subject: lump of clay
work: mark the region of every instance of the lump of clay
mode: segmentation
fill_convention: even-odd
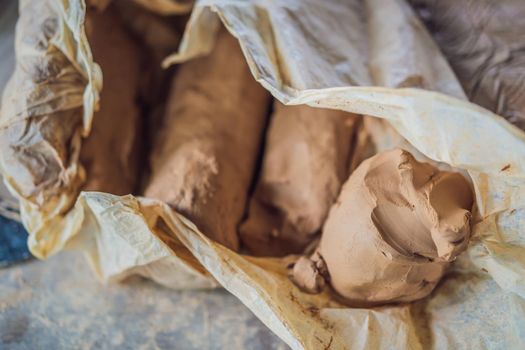
[[[525,130],[525,66],[525,2],[521,0],[504,0],[500,1],[486,0],[473,1],[469,0],[411,0],[446,56],[468,95],[470,100],[504,117],[510,122]]]
[[[151,155],[152,175],[145,191],[146,196],[163,200],[194,222],[202,232],[229,248],[237,250],[239,246],[237,227],[243,215],[266,120],[270,94],[254,80],[236,39],[223,28],[218,34],[214,49],[208,56],[192,60],[180,66],[173,83],[161,135]]]
[[[352,114],[340,111],[314,108],[307,106],[285,106],[278,102],[274,102],[274,111],[267,136],[263,164],[254,195],[251,199],[247,218],[240,227],[241,240],[251,253],[257,255],[276,256],[302,252],[306,246],[319,231],[331,206],[335,200],[342,184],[347,177],[352,140],[359,118]]]
[[[441,278],[448,263],[467,248],[470,232],[470,222],[473,197],[469,184],[463,176],[457,173],[440,171],[432,165],[416,161],[410,153],[398,149],[381,153],[363,162],[345,183],[338,199],[331,209],[324,227],[320,243],[315,253],[309,258],[303,257],[294,265],[291,278],[304,290],[317,293],[322,288],[325,281],[329,281],[334,290],[348,303],[356,305],[371,305],[390,302],[407,302],[422,298],[429,294]]]
[[[83,185],[83,190],[92,191],[100,191],[120,195],[132,193],[138,184],[139,174],[139,168],[140,112],[136,97],[139,93],[141,49],[124,30],[111,5],[102,12],[89,11],[86,20],[86,33],[93,52],[94,59],[101,67],[103,74],[103,87],[101,95],[100,110],[95,113],[90,134],[82,146],[80,159],[87,172],[87,182]]]

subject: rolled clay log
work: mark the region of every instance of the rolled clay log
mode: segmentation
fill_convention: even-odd
[[[129,0],[112,0],[110,4],[114,6],[124,27],[140,44],[144,60],[141,71],[140,82],[141,87],[140,94],[141,109],[143,113],[143,129],[141,135],[142,144],[148,146],[153,143],[149,140],[156,140],[158,128],[162,121],[166,107],[166,102],[172,78],[172,70],[167,70],[161,67],[163,60],[172,53],[177,51],[186,21],[186,16],[161,16],[144,8],[141,4]],[[149,151],[149,147],[142,147],[143,153],[144,157]],[[143,181],[148,177],[144,175],[141,179],[141,185],[145,185]]]
[[[240,228],[241,240],[251,253],[256,255],[279,256],[294,253],[301,253],[305,247],[319,231],[348,174],[348,169],[352,140],[359,117],[346,112],[302,106],[285,106],[278,102],[274,102],[274,111],[267,136],[262,168],[255,192],[250,201],[248,216]]]
[[[319,292],[328,281],[336,292],[349,304],[366,306],[390,302],[408,302],[425,297],[432,291],[442,276],[448,263],[454,260],[457,255],[466,249],[470,234],[470,223],[473,195],[466,179],[458,173],[440,171],[430,164],[417,162],[410,153],[397,149],[381,153],[363,162],[344,185],[338,200],[330,210],[317,251],[309,258],[303,257],[294,265],[291,277],[299,287],[308,292]]]
[[[150,50],[153,55],[159,56],[163,59],[176,50],[180,41],[181,34],[176,28],[180,26],[179,22],[184,22],[182,18],[164,17],[156,14],[145,9],[140,5],[128,0],[113,0],[111,4],[114,4],[116,10],[125,27]]]
[[[202,232],[224,245],[236,251],[239,247],[237,227],[243,215],[266,119],[270,94],[254,80],[236,40],[223,29],[218,34],[214,49],[208,56],[192,60],[180,66],[172,86],[162,135],[151,156],[152,175],[145,192],[146,196],[163,200],[193,221]]]
[[[139,146],[141,126],[140,111],[137,101],[139,91],[141,56],[141,49],[124,30],[111,4],[107,9],[101,12],[95,10],[89,11],[86,20],[86,33],[93,53],[94,59],[101,67],[103,74],[103,88],[101,93],[100,110],[94,115],[91,133],[84,142],[80,155],[80,159],[87,172],[87,181],[83,186],[83,190],[92,191],[100,191],[120,195],[132,193],[136,188],[139,177]]]
[[[521,0],[506,0],[502,1],[484,0],[473,1],[469,0],[409,0],[427,26],[452,66],[470,100],[502,116],[521,129],[525,131],[525,51],[525,3]]]

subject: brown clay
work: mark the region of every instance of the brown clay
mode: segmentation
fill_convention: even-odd
[[[119,195],[129,194],[136,188],[139,176],[139,159],[138,150],[140,138],[140,111],[137,102],[137,97],[139,93],[141,49],[130,37],[123,28],[111,6],[102,12],[94,11],[89,11],[86,21],[86,33],[93,53],[94,59],[101,67],[103,74],[103,88],[101,93],[100,110],[94,115],[91,133],[82,146],[80,159],[87,172],[87,180],[82,190],[106,192]]]
[[[473,196],[467,180],[457,173],[440,171],[432,165],[416,161],[410,153],[398,149],[381,153],[363,162],[344,185],[338,200],[331,208],[317,251],[312,257],[313,264],[303,266],[318,266],[320,258],[328,271],[330,283],[334,290],[351,304],[366,305],[389,302],[408,302],[424,297],[432,291],[442,276],[446,265],[467,248],[470,232],[470,221]],[[298,286],[307,285],[306,291],[315,292],[320,288],[301,280],[313,280],[303,270],[301,275],[292,270],[293,279],[299,280]],[[310,274],[318,273],[314,268]]]
[[[241,239],[252,254],[277,256],[293,253],[300,253],[319,231],[331,205],[335,200],[344,181],[348,175],[348,168],[353,135],[360,118],[352,114],[341,111],[315,108],[304,105],[298,106],[285,106],[275,101],[273,114],[267,137],[262,168],[254,195],[251,199],[248,216],[240,228]]]
[[[172,86],[162,134],[151,155],[152,175],[144,195],[165,201],[192,220],[202,232],[224,245],[236,251],[239,247],[237,227],[244,213],[248,191],[252,178],[266,118],[270,94],[254,80],[236,39],[222,29],[219,33],[213,50],[208,56],[195,59],[181,65]]]

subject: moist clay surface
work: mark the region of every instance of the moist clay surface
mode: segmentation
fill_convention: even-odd
[[[461,174],[441,171],[429,164],[417,162],[408,151],[397,149],[381,153],[363,162],[344,185],[339,197],[330,210],[317,251],[308,260],[304,257],[297,262],[292,271],[292,278],[300,288],[310,292],[318,292],[325,282],[317,276],[329,281],[334,290],[350,304],[369,305],[390,302],[407,302],[422,298],[430,293],[443,275],[446,265],[467,247],[470,231],[470,221],[473,196],[468,182]]]
[[[236,39],[229,35],[225,29],[220,29],[214,49],[208,56],[192,60],[180,66],[173,82],[161,136],[151,155],[152,175],[145,192],[146,196],[163,200],[194,222],[202,232],[231,249],[238,250],[239,244],[237,229],[245,210],[247,195],[252,178],[266,120],[270,94],[254,80]]]
[[[274,111],[267,135],[262,167],[254,195],[251,199],[247,218],[240,227],[241,239],[251,253],[257,255],[276,256],[302,252],[319,231],[348,174],[348,168],[353,136],[360,117],[346,112],[315,108],[304,105],[298,106],[285,106],[276,101],[274,105]]]

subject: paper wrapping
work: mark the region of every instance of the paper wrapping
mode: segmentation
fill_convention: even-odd
[[[14,29],[16,21],[16,18],[12,18],[13,13],[16,13],[17,9],[17,5],[15,2],[11,2],[5,6],[0,14],[0,62],[3,62],[0,66],[0,91],[3,91],[4,88],[11,75],[15,65],[14,44]],[[14,197],[9,192],[3,183],[0,174],[0,215],[11,219],[20,221],[20,217],[18,213],[18,203]],[[1,109],[1,101],[0,103],[0,111]]]
[[[121,197],[99,192],[61,193],[68,199],[58,203],[76,202],[70,210],[50,210],[27,194],[2,157],[1,169],[10,188],[20,198],[24,223],[30,233],[29,245],[33,253],[43,258],[63,249],[75,249],[85,253],[98,276],[107,280],[118,280],[134,273],[144,275],[172,288],[204,288],[221,285],[235,295],[293,349],[328,349],[519,348],[525,341],[525,237],[522,231],[525,219],[525,134],[498,116],[466,101],[460,86],[443,57],[409,7],[401,0],[393,0],[387,3],[376,0],[363,1],[311,0],[263,1],[205,0],[196,3],[178,52],[164,61],[165,66],[206,54],[213,46],[215,35],[221,21],[238,40],[255,79],[283,103],[337,109],[378,118],[369,131],[391,132],[393,142],[408,143],[423,156],[463,171],[470,176],[476,195],[472,241],[466,253],[462,254],[430,297],[411,304],[361,309],[345,307],[334,300],[329,290],[317,295],[302,294],[286,277],[286,267],[292,258],[254,258],[233,252],[209,240],[189,221],[161,202],[132,195]],[[49,44],[69,58],[61,69],[73,69],[84,78],[69,89],[61,89],[48,97],[62,96],[67,103],[55,104],[38,95],[20,104],[10,98],[22,85],[29,91],[37,88],[30,78],[17,73],[25,55],[33,54],[17,47],[17,69],[5,94],[0,125],[7,130],[19,121],[34,117],[33,106],[57,119],[65,108],[81,107],[84,136],[88,131],[101,83],[83,32],[84,5],[75,1],[47,1],[62,25]],[[42,28],[35,28],[33,35],[38,36]],[[46,57],[52,49],[37,54]]]
[[[46,243],[34,243],[55,249],[56,241],[49,242],[46,235],[40,235],[44,227],[62,224],[59,217],[68,211],[75,199],[78,189],[85,177],[85,172],[78,162],[81,137],[89,133],[93,112],[97,108],[101,79],[100,69],[93,61],[83,28],[78,24],[83,22],[85,14],[85,4],[69,4],[65,2],[43,1],[35,2],[19,1],[20,17],[17,24],[15,43],[16,61],[14,72],[4,91],[0,120],[0,165],[6,186],[20,198],[22,220],[27,229],[34,234],[29,238],[37,242],[43,239]]]
[[[445,0],[441,1],[423,0],[409,0],[432,32],[433,36],[454,69],[470,100],[502,116],[521,129],[525,131],[525,92],[523,82],[525,78],[525,38],[523,34],[525,30],[525,7],[522,0],[504,0],[500,1],[484,0],[473,1],[467,0]]]

